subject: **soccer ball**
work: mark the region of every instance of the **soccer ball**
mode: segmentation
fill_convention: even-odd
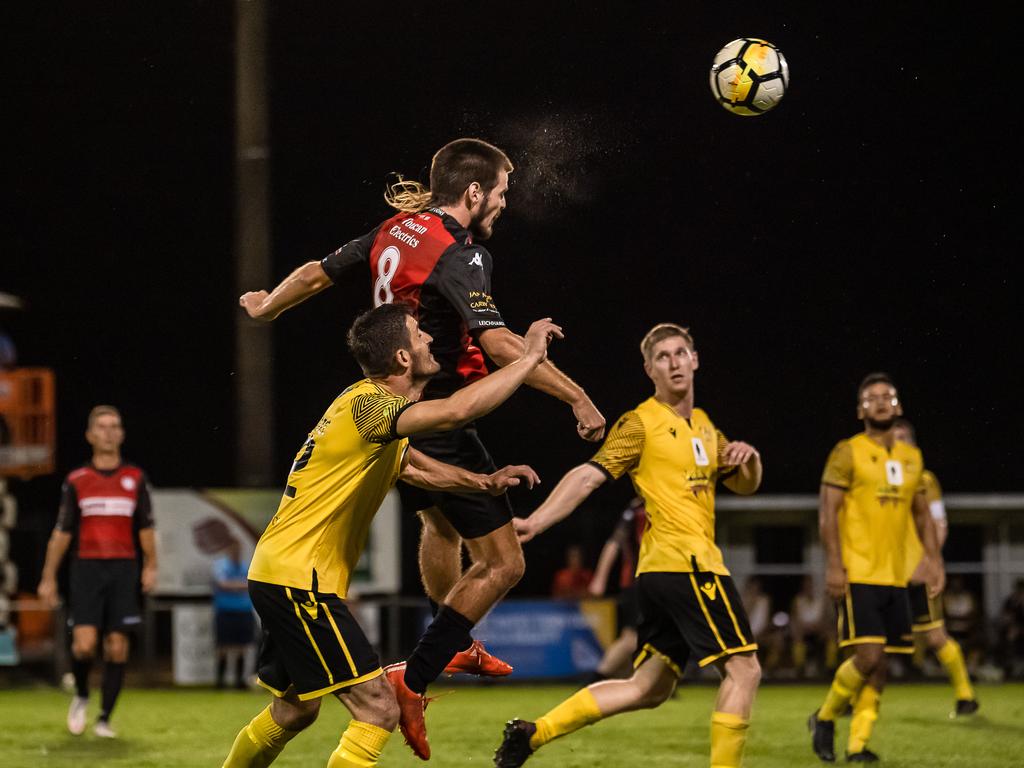
[[[735,114],[746,116],[760,115],[776,106],[784,96],[789,84],[789,72],[787,63],[780,50],[767,41],[754,38],[740,38],[730,42],[721,49],[715,57],[710,74],[710,84],[714,97],[723,108]]]

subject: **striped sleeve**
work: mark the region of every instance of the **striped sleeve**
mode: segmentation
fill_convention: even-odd
[[[635,411],[630,411],[620,418],[607,436],[603,445],[590,461],[612,479],[617,479],[637,465],[644,447],[645,435],[642,420]]]
[[[351,409],[354,424],[361,437],[368,442],[383,445],[399,438],[396,431],[398,417],[402,411],[413,403],[403,397],[383,392],[359,395],[353,399]]]

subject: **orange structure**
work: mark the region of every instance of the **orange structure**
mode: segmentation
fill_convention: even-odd
[[[8,371],[0,371],[0,476],[26,479],[52,473],[55,467],[55,378],[52,370],[43,368],[16,368]]]

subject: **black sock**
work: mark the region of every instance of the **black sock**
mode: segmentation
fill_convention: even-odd
[[[432,598],[428,597],[428,602],[430,606],[431,612],[433,617],[436,617],[439,611],[441,606],[436,602]]]
[[[117,699],[123,685],[126,664],[107,661],[104,666],[102,681],[102,694],[101,713],[99,717],[100,721],[109,721]]]
[[[434,620],[423,634],[406,664],[405,683],[414,692],[423,694],[430,683],[437,679],[454,655],[459,651],[466,648],[471,641],[469,633],[475,623],[446,605],[442,605]]]
[[[72,670],[74,678],[76,691],[76,695],[82,698],[89,698],[89,675],[92,664],[92,658],[80,659],[72,657]]]
[[[227,655],[223,653],[218,657],[216,677],[216,688],[223,688],[225,683],[226,670],[227,664]]]
[[[247,687],[245,677],[245,653],[239,650],[236,661],[236,677],[235,684],[236,688],[242,689]]]

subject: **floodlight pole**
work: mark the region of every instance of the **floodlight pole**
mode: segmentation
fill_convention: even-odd
[[[266,69],[267,3],[263,0],[235,0],[236,24],[236,138],[235,147],[236,207],[235,212],[236,294],[270,287],[271,269],[269,182],[269,151]],[[235,313],[235,388],[237,427],[236,432],[236,479],[243,486],[269,485],[272,481],[273,412],[274,408],[272,373],[273,349],[270,325],[249,319],[239,307]]]

